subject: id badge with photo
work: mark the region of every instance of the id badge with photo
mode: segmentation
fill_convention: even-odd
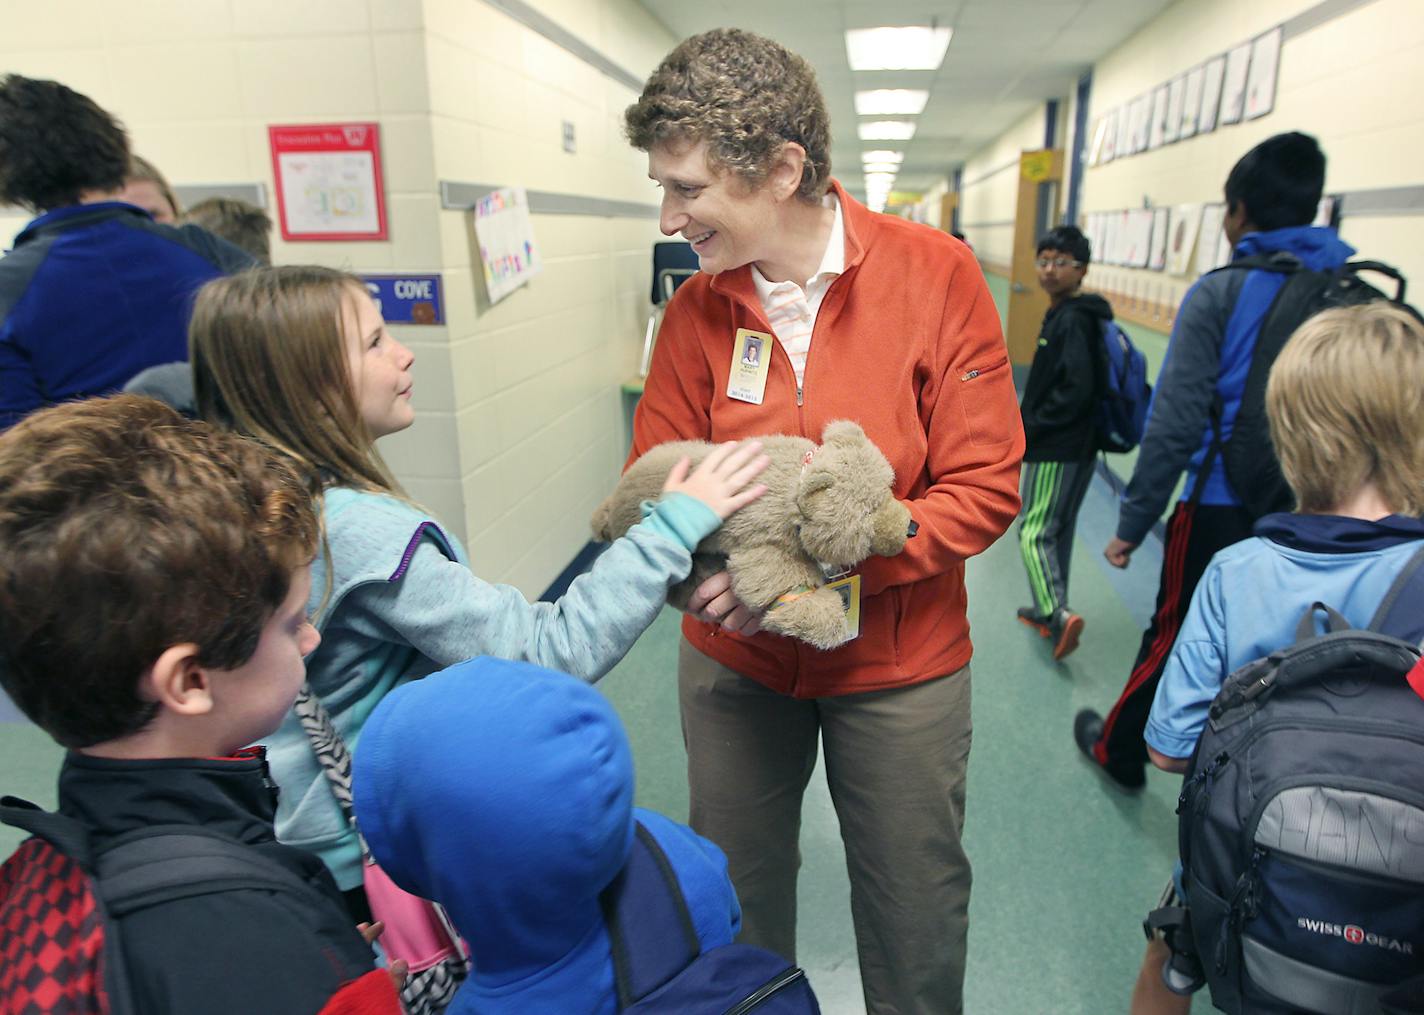
[[[858,637],[860,621],[860,600],[861,578],[860,574],[854,574],[828,583],[825,587],[834,591],[841,597],[845,618],[847,637],[852,640]]]
[[[733,345],[730,369],[726,394],[730,398],[758,405],[763,403],[774,339],[772,335],[742,328],[737,330]]]

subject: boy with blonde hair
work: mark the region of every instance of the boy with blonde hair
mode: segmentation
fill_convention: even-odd
[[[393,983],[352,921],[329,873],[314,854],[277,843],[273,827],[276,797],[262,748],[246,747],[274,731],[305,681],[303,659],[320,641],[305,612],[320,528],[311,495],[289,465],[259,444],[180,416],[153,399],[121,396],[46,408],[0,435],[0,685],[26,715],[69,750],[59,776],[59,814],[46,814],[10,797],[0,802],[0,818],[35,833],[0,868],[0,1009],[30,1012],[104,1011],[233,1013],[399,1012]],[[224,859],[220,878],[206,860]]]
[[[1384,301],[1318,313],[1297,330],[1274,363],[1267,386],[1266,405],[1272,441],[1298,505],[1295,513],[1266,515],[1255,524],[1253,536],[1218,553],[1207,566],[1165,669],[1147,723],[1145,737],[1151,762],[1167,771],[1183,773],[1207,722],[1209,708],[1228,675],[1247,663],[1294,643],[1302,614],[1314,601],[1330,605],[1354,628],[1366,628],[1395,580],[1424,542],[1424,404],[1417,385],[1424,376],[1424,326],[1410,310]],[[1152,940],[1132,999],[1134,1013],[1186,1011],[1190,999],[1167,993],[1158,972],[1168,956],[1164,943]],[[1424,636],[1423,607],[1415,631],[1392,633],[1418,643]]]

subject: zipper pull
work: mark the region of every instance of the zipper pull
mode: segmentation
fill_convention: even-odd
[[[963,383],[974,379],[979,376],[981,371],[977,369],[973,369],[966,373],[960,378]]]
[[[796,392],[796,404],[799,408],[803,406],[803,389],[801,385],[798,385]]]
[[[1222,751],[1204,769],[1185,781],[1178,797],[1176,814],[1180,814],[1187,802],[1188,795],[1194,787],[1214,775],[1227,761],[1229,757],[1228,752]]]

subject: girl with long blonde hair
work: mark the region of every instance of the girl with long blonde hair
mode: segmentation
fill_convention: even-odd
[[[380,437],[405,429],[414,421],[411,368],[415,356],[391,336],[360,278],[327,268],[288,266],[259,269],[216,281],[200,292],[189,331],[197,403],[202,417],[281,450],[296,462],[321,500],[327,550],[314,562],[311,609],[323,641],[307,662],[308,682],[348,746],[356,751],[362,724],[381,697],[404,681],[481,654],[526,660],[594,681],[610,670],[658,614],[668,589],[690,573],[692,548],[733,512],[765,492],[754,479],[768,464],[757,442],[724,445],[696,469],[677,468],[641,523],[610,546],[557,603],[531,603],[513,587],[486,583],[472,573],[461,544],[402,492],[374,445]],[[327,863],[358,915],[362,906],[359,844],[325,781],[299,721],[292,715],[268,742],[269,763],[281,792],[276,826],[281,840],[313,850]]]

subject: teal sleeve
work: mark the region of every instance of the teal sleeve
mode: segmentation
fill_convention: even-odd
[[[642,526],[648,530],[677,543],[691,552],[704,538],[717,530],[723,524],[721,519],[704,501],[683,493],[664,494],[658,501],[644,501],[640,506],[642,514]]]

